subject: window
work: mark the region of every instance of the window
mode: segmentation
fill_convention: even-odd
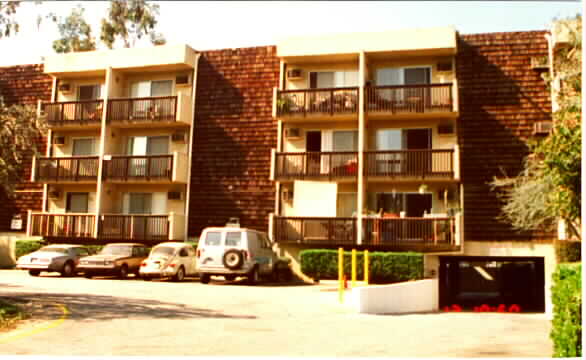
[[[169,136],[136,136],[129,138],[127,151],[128,155],[134,155],[138,156],[143,155],[165,155],[169,154]]]
[[[357,151],[358,147],[358,131],[355,130],[351,131],[333,131],[333,151]]]
[[[240,232],[229,232],[226,234],[226,238],[225,245],[228,246],[236,246],[234,247],[240,246],[241,242],[242,233]]]
[[[73,250],[76,255],[81,257],[84,256],[89,256],[89,253],[87,249],[81,248],[74,248]]]
[[[310,88],[323,88],[346,87],[353,87],[358,86],[358,71],[325,71],[321,72],[310,72]]]
[[[100,98],[101,94],[101,85],[99,84],[94,84],[90,85],[83,85],[79,86],[78,91],[78,100],[82,101],[85,100],[96,100]]]
[[[152,97],[170,96],[173,95],[173,80],[156,80],[154,81],[146,81],[136,82],[131,85],[131,92],[130,96],[133,98]]]
[[[356,211],[357,197],[357,193],[338,193],[337,204],[337,217],[351,217],[355,215]]]
[[[204,244],[207,246],[219,246],[221,242],[221,232],[208,232],[205,239]]]
[[[95,139],[91,138],[82,138],[78,139],[73,139],[73,145],[72,156],[88,156],[95,155],[96,153]]]
[[[150,193],[128,193],[129,202],[128,213],[131,214],[150,214],[151,210],[152,194]]]
[[[88,211],[89,193],[68,193],[66,201],[66,212],[71,213],[87,213]]]
[[[405,85],[426,84],[430,84],[431,72],[431,66],[426,66],[424,67],[402,68],[381,68],[376,71],[376,83],[378,86],[395,85]]]

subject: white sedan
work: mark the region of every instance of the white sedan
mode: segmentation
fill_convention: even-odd
[[[197,274],[196,263],[196,254],[192,245],[182,242],[165,242],[159,244],[152,248],[148,258],[144,260],[141,264],[139,272],[141,278],[145,280],[150,280],[154,278],[171,278],[176,281],[182,281],[185,276],[191,276]]]

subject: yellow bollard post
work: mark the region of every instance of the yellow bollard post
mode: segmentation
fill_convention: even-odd
[[[365,250],[364,253],[364,280],[366,285],[369,285],[369,254],[368,250]]]
[[[352,249],[352,255],[351,259],[352,263],[352,272],[351,277],[352,275],[351,283],[351,287],[354,288],[355,288],[357,277],[357,253],[356,249]]]
[[[343,303],[344,297],[344,279],[343,258],[344,254],[343,252],[343,248],[340,247],[338,253],[338,265],[339,287],[339,299],[340,303]]]

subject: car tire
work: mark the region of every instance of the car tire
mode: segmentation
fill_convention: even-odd
[[[93,278],[93,274],[91,273],[86,273],[85,272],[84,277],[88,279],[92,279]]]
[[[183,266],[180,266],[175,275],[173,276],[173,280],[177,282],[180,282],[184,280],[185,276],[185,271]]]
[[[200,277],[200,282],[203,284],[208,284],[210,281],[210,275],[208,274],[201,274]]]
[[[242,251],[235,249],[228,249],[224,254],[222,259],[223,265],[227,268],[231,270],[237,270],[241,268],[244,262],[244,257]]]
[[[75,267],[73,263],[69,261],[67,261],[64,265],[61,271],[61,276],[66,277],[71,277],[75,275]]]
[[[120,269],[119,272],[118,276],[120,279],[124,279],[127,278],[128,274],[128,266],[125,264],[123,264]]]
[[[236,275],[226,275],[224,276],[225,280],[230,281],[232,281],[236,279]]]
[[[258,284],[260,281],[260,276],[259,271],[257,266],[255,266],[248,275],[248,284],[253,285]]]
[[[35,277],[40,275],[40,271],[38,270],[29,270],[28,272],[30,276],[35,276]]]

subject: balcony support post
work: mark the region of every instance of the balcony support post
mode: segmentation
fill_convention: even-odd
[[[113,71],[111,67],[106,68],[105,84],[103,98],[100,141],[98,156],[98,171],[97,178],[96,205],[95,212],[98,217],[102,212],[102,202],[107,201],[103,187],[104,167],[104,155],[106,151],[106,143],[110,141],[107,125],[107,120],[110,106],[109,105],[109,99],[111,90],[114,86]],[[93,233],[98,234],[99,221],[95,221]]]
[[[365,166],[365,161],[364,153],[366,146],[366,125],[365,102],[365,88],[366,66],[366,59],[365,52],[361,50],[359,60],[359,88],[358,93],[359,97],[358,110],[358,157],[357,180],[357,208],[356,245],[362,245],[363,229],[363,221],[362,223],[365,199],[365,193],[366,189],[364,172]]]

